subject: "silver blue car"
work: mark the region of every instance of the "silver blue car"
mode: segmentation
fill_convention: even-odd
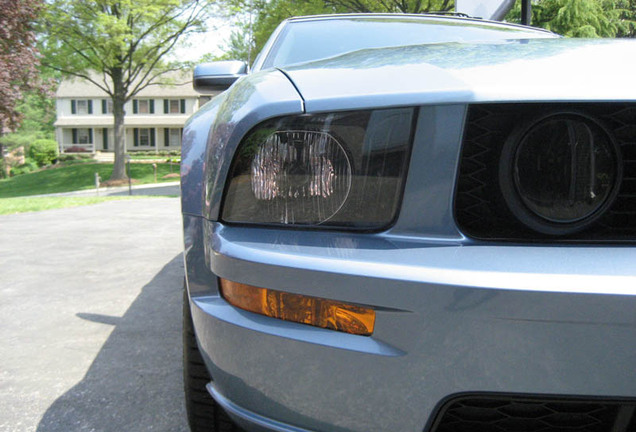
[[[544,30],[459,17],[396,15],[339,15],[296,18],[281,23],[249,71],[243,62],[201,64],[194,72],[195,87],[201,90],[223,90],[190,119],[184,131],[182,162],[182,205],[185,243],[184,364],[186,403],[192,431],[372,432],[635,432],[636,420],[636,40],[567,40]]]

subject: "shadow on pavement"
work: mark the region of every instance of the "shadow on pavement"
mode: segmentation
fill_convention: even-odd
[[[37,428],[37,432],[96,431],[188,431],[182,392],[181,341],[181,311],[183,267],[181,253],[169,262],[143,287],[142,291],[122,317],[116,317],[86,313],[77,313],[77,318],[115,327],[97,355],[83,379],[54,402],[47,410]]]

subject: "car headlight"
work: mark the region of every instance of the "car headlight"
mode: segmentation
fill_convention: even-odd
[[[362,229],[379,229],[387,226],[394,220],[401,199],[410,148],[414,108],[294,116],[272,119],[259,125],[248,134],[239,147],[231,168],[222,211],[222,220],[231,223],[266,224],[304,226],[321,226]]]
[[[566,235],[582,230],[599,218],[612,203],[618,191],[622,173],[620,151],[611,136],[600,123],[593,119],[577,113],[552,113],[521,127],[510,136],[503,149],[500,167],[500,183],[502,192],[510,210],[524,225],[538,232],[554,235]]]

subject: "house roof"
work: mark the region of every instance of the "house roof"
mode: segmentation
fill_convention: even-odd
[[[150,85],[138,93],[135,97],[140,98],[146,97],[150,98],[173,97],[197,97],[201,95],[193,89],[192,82],[192,73],[190,70],[176,71],[165,74],[163,81],[170,83],[166,85]],[[101,98],[108,97],[106,93],[90,81],[74,77],[65,79],[61,82],[56,93],[56,98]],[[91,74],[92,78],[98,82],[103,82],[104,79],[98,74]]]

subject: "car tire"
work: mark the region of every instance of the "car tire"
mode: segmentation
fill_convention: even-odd
[[[234,424],[229,417],[210,395],[205,387],[212,379],[205,365],[197,344],[194,332],[189,300],[184,286],[183,305],[183,364],[185,399],[188,422],[192,432],[243,432],[243,430]]]

